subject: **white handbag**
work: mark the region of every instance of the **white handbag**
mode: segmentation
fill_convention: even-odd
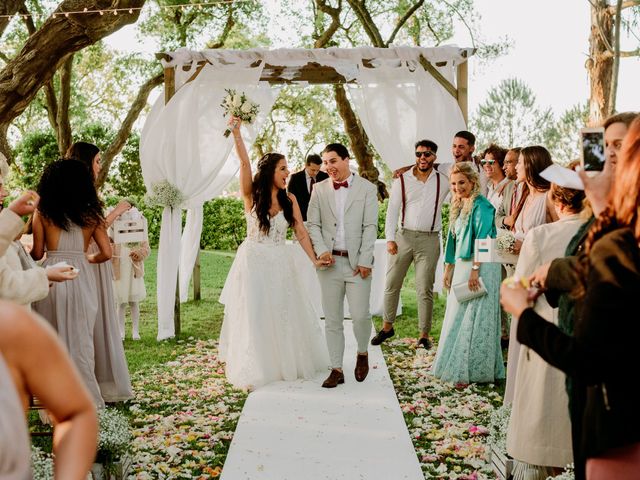
[[[479,277],[479,289],[475,291],[470,290],[468,284],[468,280],[452,285],[452,289],[457,301],[460,303],[463,303],[468,301],[482,296],[487,294],[487,290],[483,281],[482,277]]]

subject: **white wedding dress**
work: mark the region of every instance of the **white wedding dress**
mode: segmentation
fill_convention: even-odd
[[[291,251],[285,243],[288,224],[282,211],[271,218],[271,226],[268,236],[261,232],[254,212],[245,214],[247,225],[247,237],[238,249],[219,300],[224,306],[224,318],[220,338],[220,357],[226,364],[226,376],[229,382],[239,388],[253,389],[274,381],[314,377],[318,372],[327,370],[329,363],[324,335],[319,323],[319,319],[308,295],[321,293],[306,291]]]

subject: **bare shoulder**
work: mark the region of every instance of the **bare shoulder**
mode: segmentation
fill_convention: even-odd
[[[289,199],[292,203],[297,204],[297,199],[294,193],[288,192],[288,194],[287,194]]]

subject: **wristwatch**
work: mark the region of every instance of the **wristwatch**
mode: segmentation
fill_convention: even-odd
[[[476,265],[474,264],[471,268],[472,271],[478,271],[480,269],[480,265]]]

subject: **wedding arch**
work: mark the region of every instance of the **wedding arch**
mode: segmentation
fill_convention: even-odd
[[[148,190],[167,187],[173,191],[163,210],[157,270],[158,340],[173,337],[179,330],[179,301],[186,301],[191,274],[198,255],[203,216],[203,203],[218,195],[237,172],[239,163],[232,149],[233,140],[222,136],[227,124],[221,104],[228,88],[244,93],[261,108],[253,125],[243,125],[243,137],[248,146],[253,143],[275,101],[279,85],[293,83],[302,84],[343,83],[347,85],[352,104],[370,140],[386,164],[392,169],[402,166],[413,154],[413,145],[417,138],[430,138],[440,146],[448,145],[454,132],[465,128],[467,116],[468,81],[467,59],[474,53],[473,49],[454,46],[432,47],[293,49],[213,50],[195,51],[184,49],[158,55],[165,69],[165,95],[156,101],[147,118],[141,135],[140,154],[143,177]],[[450,161],[448,149],[443,149],[439,161]],[[183,232],[181,222],[183,208],[188,212]]]

